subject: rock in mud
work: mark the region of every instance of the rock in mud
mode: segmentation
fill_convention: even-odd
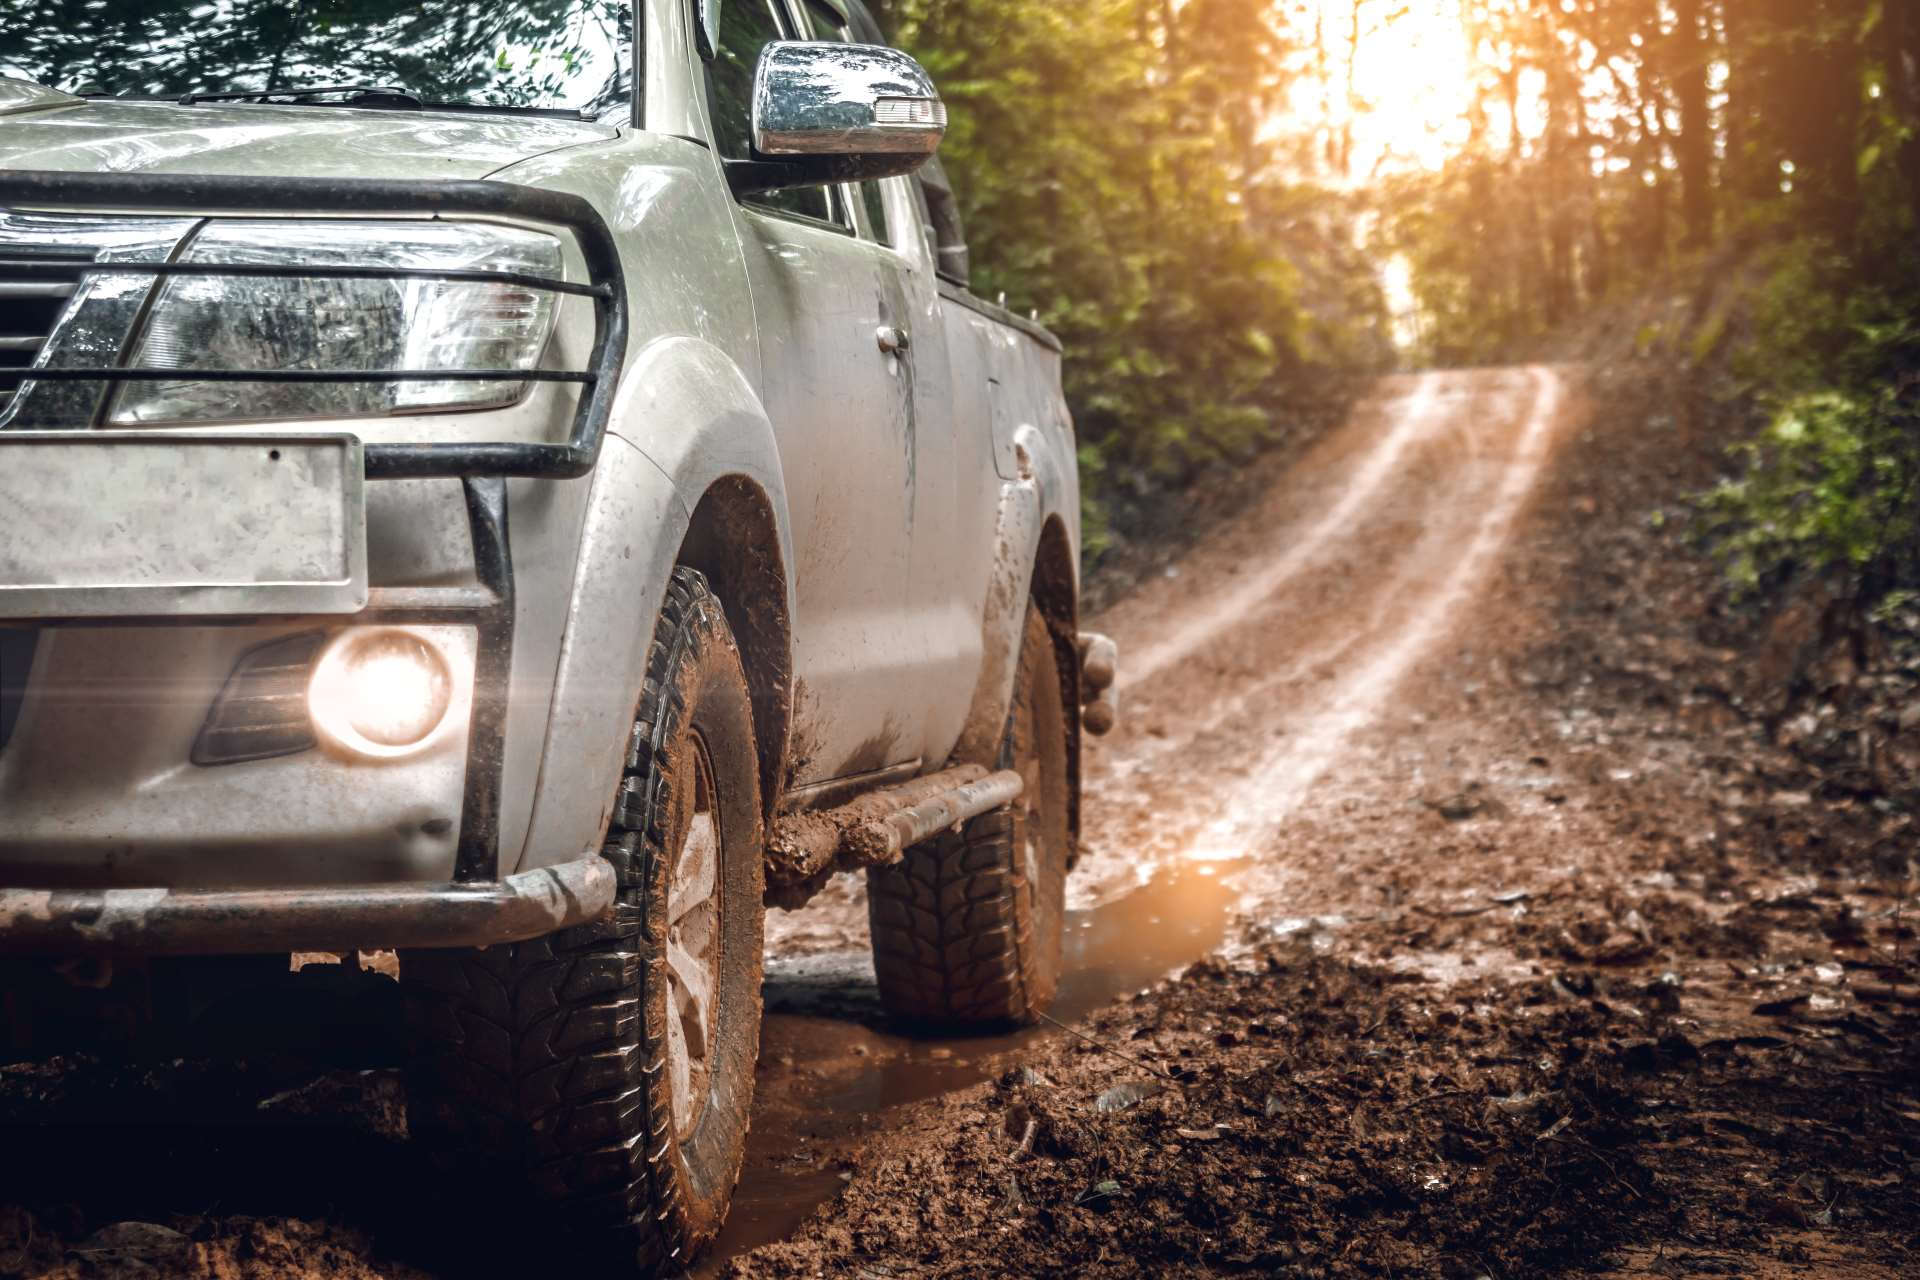
[[[1428,800],[1423,802],[1448,822],[1464,822],[1485,818],[1505,818],[1510,812],[1503,803],[1485,791],[1481,784],[1475,783],[1461,791],[1438,801]]]
[[[85,1261],[99,1274],[122,1276],[172,1273],[174,1268],[185,1262],[192,1246],[190,1237],[167,1227],[147,1222],[129,1221],[114,1224],[100,1229],[69,1251],[72,1255]]]

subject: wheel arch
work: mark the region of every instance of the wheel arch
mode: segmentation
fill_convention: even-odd
[[[1078,651],[1079,615],[1078,567],[1071,536],[1062,515],[1055,513],[1046,518],[1035,554],[1030,591],[1031,600],[1047,623],[1060,673],[1068,740],[1069,803],[1071,831],[1077,848],[1081,827],[1082,748],[1080,666]]]
[[[644,677],[646,655],[670,576],[681,564],[707,574],[721,595],[748,673],[757,717],[764,706],[772,730],[757,733],[765,806],[777,804],[789,730],[792,659],[787,623],[795,597],[790,532],[779,454],[771,423],[745,374],[722,350],[692,337],[669,337],[652,343],[635,359],[625,379],[590,493],[572,578],[570,613],[535,786],[533,813],[524,843],[501,859],[523,871],[563,861],[597,847],[609,820],[631,725],[632,700]]]
[[[721,602],[742,657],[753,706],[763,804],[770,819],[784,786],[785,763],[793,713],[792,603],[787,595],[788,577],[774,502],[763,488],[748,475],[729,475],[714,482],[696,504],[676,562],[705,576]]]

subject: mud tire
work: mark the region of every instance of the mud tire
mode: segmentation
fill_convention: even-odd
[[[760,1030],[763,929],[763,820],[750,700],[740,657],[720,606],[701,575],[683,568],[673,577],[655,634],[626,764],[603,851],[619,872],[620,893],[611,919],[530,942],[481,950],[405,953],[401,971],[408,1032],[407,1106],[410,1132],[446,1167],[485,1196],[487,1183],[524,1188],[566,1238],[568,1256],[602,1262],[617,1274],[676,1274],[718,1233],[739,1176],[750,1117]],[[703,1106],[686,1137],[677,1135],[668,1065],[667,903],[674,851],[683,849],[695,757],[703,743],[718,838],[715,1006]]]
[[[999,764],[1027,775],[1027,792],[1014,805],[990,812],[911,851],[898,866],[869,870],[869,912],[879,990],[886,1009],[899,1018],[942,1026],[977,1027],[1029,1023],[1051,1006],[1060,978],[1064,924],[1064,888],[1072,851],[1067,730],[1058,655],[1043,616],[1030,604],[1023,633],[1012,705]]]

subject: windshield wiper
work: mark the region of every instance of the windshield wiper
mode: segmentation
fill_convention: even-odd
[[[300,100],[332,95],[347,95],[340,105],[396,109],[422,109],[424,101],[401,86],[320,85],[300,88],[184,94],[178,100],[180,105],[193,105],[204,102],[262,102],[272,99]]]

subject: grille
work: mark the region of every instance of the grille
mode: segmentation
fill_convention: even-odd
[[[0,264],[0,410],[5,410],[24,381],[23,372],[30,368],[67,304],[79,287],[81,267],[88,259],[63,256],[51,259],[52,270],[37,269],[27,279],[9,272],[5,266]]]

